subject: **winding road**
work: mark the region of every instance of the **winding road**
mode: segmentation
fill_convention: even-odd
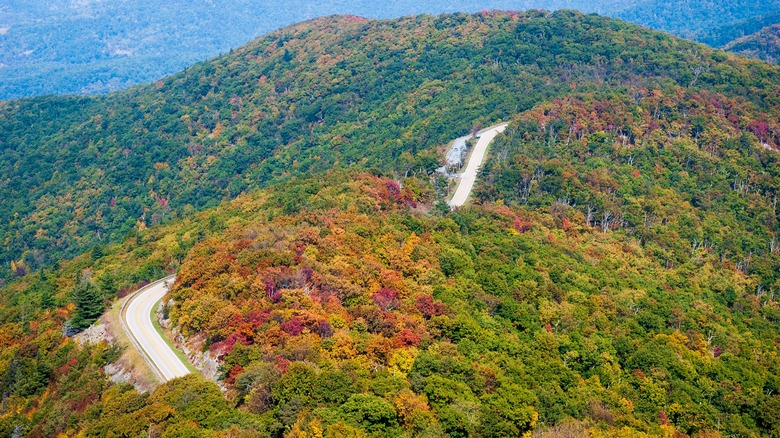
[[[151,320],[153,310],[168,290],[168,285],[176,279],[173,275],[157,281],[134,292],[122,306],[120,314],[120,320],[131,341],[149,364],[159,379],[163,382],[186,375],[190,373],[187,367],[165,341],[155,328]]]
[[[189,370],[156,329],[151,318],[156,305],[168,291],[168,285],[175,280],[175,276],[169,276],[148,285],[134,292],[123,304],[120,313],[120,320],[123,327],[136,349],[137,348],[162,383],[169,380],[189,374]],[[486,155],[487,148],[494,138],[507,127],[508,123],[503,123],[482,130],[476,135],[478,141],[468,161],[466,169],[461,175],[459,183],[454,195],[448,203],[452,208],[459,207],[465,204],[470,195],[477,177],[478,172]]]
[[[465,204],[472,191],[479,170],[485,157],[488,146],[497,135],[505,130],[509,123],[501,123],[481,131],[475,136],[479,139],[475,147],[467,164],[466,170],[461,174],[460,181],[452,198],[448,203],[452,208],[459,207]]]

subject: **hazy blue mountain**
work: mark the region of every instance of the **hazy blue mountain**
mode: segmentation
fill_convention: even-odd
[[[780,63],[780,24],[776,24],[762,29],[755,33],[736,40],[728,44],[725,48],[730,51],[750,57],[761,59],[768,62],[776,63]]]
[[[716,47],[723,48],[732,45],[733,42],[742,38],[757,34],[763,29],[767,28],[780,23],[780,12],[776,11],[759,16],[737,21],[721,27],[708,30],[699,36],[700,41]]]
[[[616,17],[657,29],[668,31],[682,37],[692,39],[720,48],[733,40],[753,33],[766,26],[780,22],[780,0],[687,0],[681,1],[659,0],[632,1],[625,9],[613,13]]]

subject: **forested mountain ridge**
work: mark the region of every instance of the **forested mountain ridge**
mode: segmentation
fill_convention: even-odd
[[[719,47],[734,39],[753,33],[763,27],[780,21],[780,4],[776,1],[745,0],[672,2],[667,0],[599,1],[567,0],[466,0],[417,2],[405,0],[390,3],[371,0],[354,0],[347,2],[317,2],[309,0],[255,2],[246,0],[206,1],[195,3],[182,0],[163,1],[159,0],[72,1],[67,0],[7,0],[0,7],[0,100],[46,94],[65,94],[104,93],[159,79],[165,75],[175,73],[195,62],[225,53],[248,42],[253,38],[287,25],[316,17],[334,14],[348,14],[377,18],[389,18],[426,13],[469,12],[492,9],[572,9],[619,18]]]
[[[653,89],[671,84],[721,91],[747,100],[768,114],[778,107],[777,69],[761,63],[734,58],[706,47],[609,19],[564,11],[555,13],[492,13],[410,17],[376,22],[353,17],[326,17],[283,29],[216,60],[197,65],[157,83],[101,97],[49,97],[0,102],[0,167],[5,177],[0,186],[5,195],[0,201],[2,260],[21,274],[104,242],[115,241],[134,227],[143,227],[218,203],[250,188],[333,167],[376,166],[400,174],[433,169],[439,162],[433,148],[481,123],[500,120],[550,98],[579,90],[642,84]]]
[[[718,38],[713,43],[721,44],[718,47],[724,48],[735,41],[758,33],[763,29],[774,25],[780,22],[780,13],[773,13],[765,16],[758,17],[740,22],[733,23],[710,31],[714,38]]]

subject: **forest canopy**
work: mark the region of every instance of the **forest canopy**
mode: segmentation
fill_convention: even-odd
[[[98,98],[43,98],[2,103],[3,169],[15,178],[0,182],[10,195],[2,200],[7,283],[0,291],[0,434],[161,436],[556,436],[766,436],[780,433],[779,331],[780,252],[778,215],[779,68],[618,22],[568,11],[408,17],[384,22],[337,16],[296,25],[156,84]],[[219,359],[218,386],[195,374],[144,393],[106,378],[106,365],[116,363],[122,348],[104,343],[80,345],[71,337],[126,292],[175,272],[178,277],[161,311],[184,340]],[[511,123],[493,142],[470,205],[454,211],[442,207],[448,183],[433,173],[448,140],[500,119]],[[48,166],[39,174],[22,172],[38,163]]]
[[[4,195],[0,200],[0,279],[30,272],[104,244],[117,242],[130,232],[211,207],[251,189],[334,168],[378,168],[390,174],[429,173],[438,166],[437,147],[477,126],[507,119],[544,101],[575,92],[609,90],[626,93],[627,87],[662,89],[681,87],[720,93],[749,102],[760,112],[773,113],[780,107],[778,69],[615,20],[568,11],[553,12],[458,14],[410,17],[394,20],[367,20],[354,17],[328,17],[281,29],[213,61],[197,64],[160,82],[101,97],[42,97],[0,103],[0,189]]]

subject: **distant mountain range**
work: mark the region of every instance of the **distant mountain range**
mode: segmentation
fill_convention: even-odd
[[[45,0],[7,0],[0,8],[0,99],[50,94],[85,94],[103,93],[154,80],[181,70],[192,63],[210,58],[239,46],[258,36],[291,23],[329,14],[350,14],[373,18],[386,18],[412,14],[499,9],[510,10],[542,8],[552,10],[567,8],[613,16],[719,47],[768,25],[780,22],[780,1],[734,0],[719,2],[696,0],[681,3],[664,0],[635,1],[631,2],[567,0],[543,1],[539,0],[435,1],[421,3],[409,0],[382,2],[368,0],[319,2],[308,0],[281,1],[275,0],[261,2],[242,0],[188,2],[183,0]]]

